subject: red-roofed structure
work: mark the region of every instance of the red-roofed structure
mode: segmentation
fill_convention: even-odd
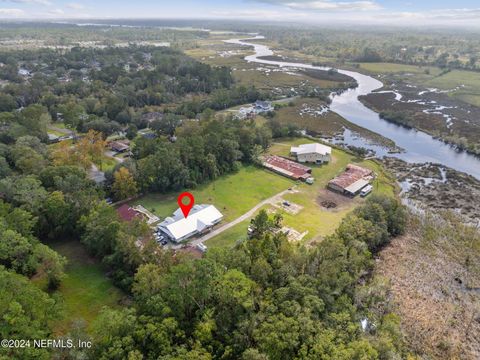
[[[348,164],[345,171],[341,174],[333,179],[329,181],[328,186],[331,189],[343,193],[347,193],[351,195],[355,195],[359,191],[365,186],[368,185],[368,180],[371,180],[373,177],[373,171],[353,164]]]
[[[308,167],[285,158],[279,156],[273,155],[269,155],[264,157],[263,162],[263,166],[275,172],[295,180],[300,180],[305,181],[306,179],[311,177],[311,173],[312,169]]]
[[[141,215],[127,204],[125,204],[116,209],[119,216],[123,221],[127,221],[128,222],[140,216]]]

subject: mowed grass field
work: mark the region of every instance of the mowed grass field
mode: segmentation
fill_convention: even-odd
[[[281,212],[284,218],[283,224],[296,230],[301,233],[309,231],[302,241],[320,240],[325,236],[333,233],[344,217],[356,207],[366,200],[359,197],[353,199],[345,198],[343,204],[335,209],[327,210],[320,205],[319,198],[324,191],[329,180],[344,171],[347,164],[352,163],[369,168],[375,171],[377,177],[372,184],[374,188],[374,193],[394,196],[397,188],[395,180],[389,176],[382,166],[373,161],[360,161],[353,156],[343,151],[334,149],[332,163],[325,165],[312,165],[312,174],[315,178],[314,185],[297,182],[296,193],[289,193],[282,198],[303,207],[301,211],[294,215],[272,206],[263,207],[270,210]],[[206,245],[212,247],[232,247],[236,242],[246,238],[246,231],[249,221],[245,221],[207,241]],[[290,146],[314,142],[303,138],[298,139],[286,139],[275,143],[269,151],[273,155],[289,156]]]
[[[206,203],[215,205],[224,216],[224,222],[232,221],[252,208],[260,202],[292,186],[295,182],[281,176],[254,166],[243,166],[238,172],[224,176],[208,184],[202,185],[194,189],[188,190],[194,195],[196,204]],[[181,191],[168,194],[149,194],[139,199],[132,201],[132,204],[140,204],[162,218],[169,216],[178,208],[177,201],[177,197]]]
[[[65,240],[49,244],[54,250],[67,258],[66,274],[57,293],[61,294],[63,319],[54,324],[55,333],[60,334],[64,334],[69,331],[73,322],[79,319],[83,319],[87,325],[87,330],[104,306],[115,308],[120,307],[119,303],[125,295],[123,292],[113,285],[112,281],[106,277],[104,270],[97,260],[89,256],[82,244],[74,240]]]

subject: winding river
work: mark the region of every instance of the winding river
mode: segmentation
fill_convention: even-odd
[[[480,180],[480,158],[463,151],[459,151],[447,144],[421,131],[405,128],[381,119],[377,113],[363,105],[358,99],[359,96],[368,94],[382,87],[383,83],[369,76],[357,72],[338,69],[338,72],[354,78],[358,84],[357,88],[348,90],[339,95],[333,97],[330,109],[351,122],[381,135],[392,140],[405,151],[394,154],[388,154],[388,150],[381,146],[370,144],[366,141],[355,136],[349,131],[345,131],[345,143],[368,148],[375,151],[379,157],[387,155],[394,156],[411,163],[421,163],[428,162],[437,163],[469,174]],[[246,41],[256,39],[263,39],[263,35],[248,39],[233,39],[224,41],[227,43],[253,47],[255,54],[244,57],[246,61],[275,66],[323,70],[327,70],[330,68],[315,66],[310,64],[285,62],[262,59],[259,57],[270,56],[274,54],[267,46]]]

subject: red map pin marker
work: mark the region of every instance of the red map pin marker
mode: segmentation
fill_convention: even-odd
[[[189,213],[192,208],[194,204],[194,197],[191,193],[187,192],[182,192],[178,197],[177,201],[179,206],[183,213],[185,218],[187,218]],[[186,198],[190,199],[189,200],[188,204],[185,204],[182,200]]]

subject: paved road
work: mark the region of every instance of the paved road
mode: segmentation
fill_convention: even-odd
[[[195,239],[189,242],[188,245],[195,246],[208,240],[218,235],[232,227],[250,218],[254,215],[256,211],[265,205],[270,204],[274,204],[280,201],[282,196],[288,193],[295,192],[295,187],[291,187],[292,190],[286,190],[279,193],[261,202],[247,212],[236,219],[230,222],[219,227],[200,238]],[[182,246],[175,245],[177,246],[172,246],[172,248],[178,248]]]
[[[114,151],[106,150],[104,154],[108,157],[110,157],[117,161],[117,162],[122,163],[126,160],[125,159],[120,157],[116,157],[117,153],[113,152]]]

